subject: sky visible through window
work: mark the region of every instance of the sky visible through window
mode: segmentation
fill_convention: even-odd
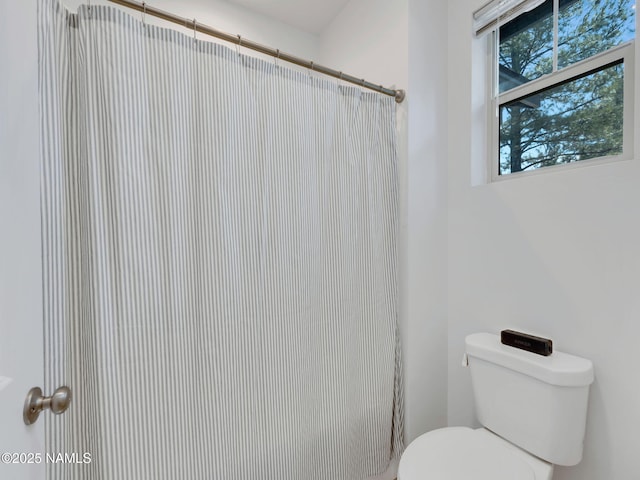
[[[504,174],[590,158],[620,154],[622,150],[623,84],[624,65],[618,64],[549,90],[541,92],[500,107],[500,174]],[[635,0],[560,0],[558,39],[553,37],[553,0],[548,0],[537,8],[500,27],[499,66],[499,89],[501,93],[554,71],[554,42],[557,42],[557,68],[561,69],[635,38]]]

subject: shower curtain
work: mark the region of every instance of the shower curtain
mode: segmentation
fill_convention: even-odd
[[[378,474],[402,451],[402,395],[397,323],[397,170],[394,99],[244,55],[235,50],[143,23],[117,9],[86,5],[73,15],[55,0],[39,0],[40,83],[42,124],[42,199],[46,392],[66,383],[75,394],[66,414],[46,417],[46,451],[76,455],[77,463],[47,463],[48,479],[165,480],[355,480]]]

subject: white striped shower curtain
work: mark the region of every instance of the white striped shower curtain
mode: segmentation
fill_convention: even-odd
[[[402,451],[402,393],[397,326],[397,170],[394,99],[240,54],[236,50],[142,23],[117,9],[86,5],[73,15],[55,0],[40,0],[39,29],[42,130],[42,199],[46,392],[66,383],[75,395],[68,413],[46,417],[46,450],[55,453],[76,453],[83,463],[46,465],[49,480],[358,480],[379,473]]]

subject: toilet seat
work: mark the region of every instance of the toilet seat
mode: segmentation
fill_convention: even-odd
[[[518,480],[550,480],[553,469],[552,465],[534,457],[510,444],[496,435],[484,429],[475,430],[464,427],[449,427],[428,432],[414,440],[407,448],[401,458],[398,473],[398,480]]]

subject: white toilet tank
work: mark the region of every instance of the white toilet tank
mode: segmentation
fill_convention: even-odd
[[[502,344],[498,335],[478,333],[466,337],[466,352],[470,369],[478,420],[488,429],[534,455],[556,465],[571,466],[580,462],[582,458],[589,388],[594,379],[592,361],[555,351],[549,356],[542,356]]]

